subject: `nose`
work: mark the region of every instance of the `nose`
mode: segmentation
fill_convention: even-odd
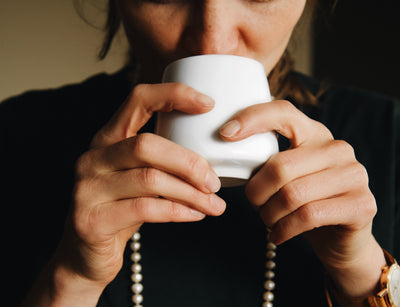
[[[191,55],[210,54],[235,54],[239,46],[240,38],[239,20],[237,15],[237,11],[232,6],[232,0],[206,0],[202,1],[195,1],[200,4],[193,7],[186,27],[182,35],[182,39],[183,49]]]

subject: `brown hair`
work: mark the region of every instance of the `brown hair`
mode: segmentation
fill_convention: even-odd
[[[285,99],[289,98],[299,105],[316,105],[318,102],[319,93],[316,95],[311,92],[301,81],[298,76],[295,72],[294,65],[294,61],[288,50],[286,50],[279,61],[270,73],[268,77],[271,93],[276,99]]]
[[[295,73],[294,60],[287,48],[279,61],[270,73],[268,77],[272,95],[273,94],[276,99],[284,99],[289,98],[299,105],[317,105],[319,97],[323,94],[327,87],[324,83],[316,93],[311,92],[299,78],[299,75]],[[308,17],[312,22],[316,14],[321,14],[325,16],[327,14],[332,14],[336,7],[338,0],[331,0],[331,4],[328,4],[328,8],[330,5],[330,12],[328,12],[319,6],[318,0],[307,0]]]
[[[318,97],[321,95],[322,91],[314,95],[301,81],[298,76],[294,71],[294,61],[288,50],[286,50],[277,64],[273,69],[268,76],[272,95],[277,99],[284,99],[290,97],[297,105],[316,105],[318,102]],[[98,55],[101,60],[105,58],[111,46],[113,40],[121,24],[121,18],[119,15],[115,0],[108,0],[108,14],[105,29],[105,35],[101,50]],[[308,0],[307,4],[312,16],[317,9],[317,0]],[[334,10],[338,0],[332,0],[332,10]]]
[[[115,0],[108,0],[108,13],[106,22],[105,27],[105,35],[102,46],[98,55],[99,59],[102,60],[105,58],[111,46],[113,40],[120,27],[121,21],[118,10]]]

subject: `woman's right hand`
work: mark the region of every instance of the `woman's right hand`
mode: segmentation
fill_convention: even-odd
[[[168,83],[162,84],[136,86],[124,103],[109,122],[95,135],[91,144],[91,149],[79,158],[76,167],[76,180],[71,213],[67,221],[65,233],[55,258],[55,263],[73,276],[90,284],[97,294],[113,279],[122,267],[124,249],[128,240],[140,227],[143,223],[184,222],[199,221],[207,215],[220,215],[225,211],[226,203],[214,193],[220,189],[220,182],[216,174],[205,159],[193,152],[159,136],[150,133],[138,134],[139,129],[148,121],[155,111],[168,112],[174,110],[195,114],[209,112],[213,107],[213,100],[182,84]],[[62,282],[64,290],[69,288]]]

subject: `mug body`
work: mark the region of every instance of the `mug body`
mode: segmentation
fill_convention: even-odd
[[[243,140],[235,142],[224,141],[219,135],[219,129],[238,112],[252,105],[272,101],[264,68],[261,63],[249,58],[230,55],[201,55],[181,59],[168,65],[164,72],[163,82],[179,82],[192,87],[198,91],[211,97],[215,100],[215,106],[210,112],[198,115],[191,115],[176,111],[165,113],[158,113],[156,128],[156,133],[196,152],[207,159],[221,180],[222,186],[235,186],[243,184],[249,179],[254,170],[266,162],[269,157],[278,152],[278,145],[276,136],[274,132],[270,132],[254,135]]]

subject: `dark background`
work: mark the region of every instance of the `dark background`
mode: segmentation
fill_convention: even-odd
[[[322,80],[332,83],[345,84],[380,92],[400,98],[400,13],[398,0],[339,0],[336,7],[332,13],[332,0],[319,0],[320,9],[314,22],[314,42],[313,75]]]

